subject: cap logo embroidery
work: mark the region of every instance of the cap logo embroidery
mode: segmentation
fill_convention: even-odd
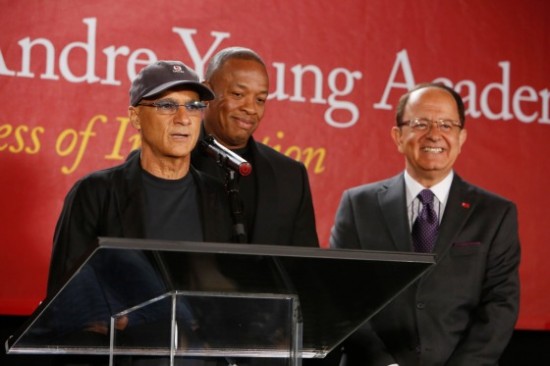
[[[173,65],[173,67],[172,72],[175,73],[184,73],[184,71],[182,67],[178,65]]]

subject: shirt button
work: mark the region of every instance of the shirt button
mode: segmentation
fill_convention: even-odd
[[[416,305],[417,309],[420,309],[421,310],[425,308],[425,303],[421,302],[418,302]]]

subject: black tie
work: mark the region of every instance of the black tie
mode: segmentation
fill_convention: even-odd
[[[412,237],[415,251],[418,252],[429,253],[433,251],[438,233],[438,219],[433,206],[434,193],[428,189],[424,189],[419,193],[418,197],[422,204],[422,207],[413,225],[412,232]]]

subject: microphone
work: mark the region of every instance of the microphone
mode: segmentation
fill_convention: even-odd
[[[244,159],[215,140],[213,136],[209,135],[199,142],[200,149],[209,156],[215,159],[219,166],[225,169],[230,169],[238,173],[242,176],[248,176],[252,171],[252,166]]]

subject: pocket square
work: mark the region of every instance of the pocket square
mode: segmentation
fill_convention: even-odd
[[[482,252],[485,248],[481,244],[483,243],[479,242],[472,241],[470,242],[456,242],[452,244],[450,251],[450,255],[454,257],[459,257],[463,256],[466,257],[477,254]]]

